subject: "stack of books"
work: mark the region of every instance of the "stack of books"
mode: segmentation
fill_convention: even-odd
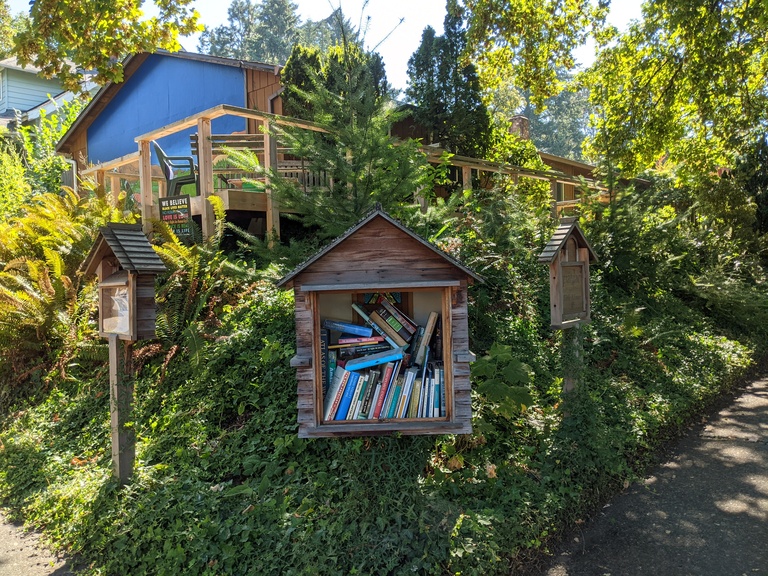
[[[430,359],[430,342],[438,331],[439,313],[431,312],[424,326],[420,326],[392,304],[385,295],[380,295],[377,301],[365,308],[355,302],[351,305],[365,324],[358,324],[332,319],[323,319],[321,334],[321,366],[323,385],[323,421],[377,420],[411,418],[440,418],[446,415],[443,363]]]

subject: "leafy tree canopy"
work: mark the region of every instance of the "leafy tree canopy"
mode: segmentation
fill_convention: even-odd
[[[644,4],[644,20],[634,25],[611,46],[601,51],[596,62],[584,80],[598,109],[598,132],[591,147],[608,155],[613,165],[627,175],[634,175],[661,160],[681,167],[680,176],[685,179],[726,166],[732,166],[738,150],[754,140],[754,134],[764,132],[768,114],[768,96],[765,85],[768,63],[765,50],[765,40],[768,33],[768,3],[745,0],[687,1],[656,0]]]
[[[555,0],[463,0],[462,5],[467,14],[469,24],[468,41],[476,52],[484,86],[492,90],[508,78],[519,89],[530,93],[531,103],[540,108],[545,99],[558,93],[563,85],[555,73],[559,69],[573,70],[576,64],[572,54],[573,50],[584,43],[591,32],[601,41],[604,21],[608,10],[609,0],[598,0],[596,4],[589,0],[575,0],[567,2]]]
[[[475,65],[462,59],[467,47],[466,32],[463,26],[461,12],[454,1],[448,0],[444,26],[445,34],[437,37],[432,27],[427,27],[422,34],[422,42],[408,62],[409,85],[406,91],[409,100],[416,105],[413,117],[430,131],[430,140],[447,146],[451,152],[469,156],[482,157],[487,149],[490,126],[490,116],[482,98],[480,83]]]
[[[177,37],[198,31],[198,12],[191,7],[194,0],[154,0],[160,15],[143,19],[142,0],[113,0],[106,2],[71,0],[34,0],[30,13],[30,26],[19,32],[15,39],[17,58],[21,64],[32,64],[42,70],[42,74],[47,77],[57,76],[68,89],[77,90],[83,71],[97,71],[97,82],[121,81],[123,76],[121,61],[127,55],[142,51],[152,52],[158,49],[177,51],[180,47]]]

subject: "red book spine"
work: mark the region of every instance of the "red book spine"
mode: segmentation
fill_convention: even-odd
[[[335,419],[335,415],[346,387],[349,376],[349,372],[347,372],[343,377],[342,383],[334,400],[332,406],[329,416],[326,420],[331,420]]]
[[[373,414],[373,419],[378,419],[382,410],[387,391],[391,380],[392,380],[394,363],[388,363],[385,369],[384,375],[381,381],[381,389]]]

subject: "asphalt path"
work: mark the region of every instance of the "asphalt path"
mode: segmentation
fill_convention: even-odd
[[[56,557],[41,544],[39,535],[33,532],[26,532],[18,525],[11,523],[0,513],[0,576],[73,576],[66,563]]]
[[[726,407],[696,428],[673,447],[668,457],[644,480],[633,485],[603,508],[597,518],[572,536],[541,576],[768,576],[768,378],[752,382]]]

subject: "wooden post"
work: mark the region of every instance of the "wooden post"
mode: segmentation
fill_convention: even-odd
[[[131,418],[134,391],[132,376],[132,343],[126,343],[122,346],[124,354],[120,354],[121,345],[117,334],[110,334],[108,338],[109,354],[111,435],[112,449],[113,474],[122,486],[127,484],[133,474],[135,455],[135,430],[128,425]]]
[[[213,159],[211,138],[211,120],[208,118],[199,118],[197,123],[198,127],[199,177],[199,192],[202,199],[202,230],[204,238],[210,238],[215,232],[215,218],[212,206],[208,200],[213,193]]]
[[[120,188],[120,179],[119,175],[115,174],[110,174],[109,180],[110,184],[110,192],[115,206],[117,206],[119,200]]]
[[[566,394],[574,390],[578,384],[578,378],[581,367],[581,340],[579,332],[579,327],[575,326],[567,329],[562,330],[561,355],[561,360],[563,367],[563,393]]]
[[[269,175],[270,171],[276,165],[276,147],[273,147],[273,139],[270,133],[270,125],[266,120],[263,125],[264,139],[264,161],[265,183],[266,205],[266,224],[268,239],[268,245],[270,248],[274,246],[275,238],[279,241],[280,235],[280,228],[279,209],[273,197]]]
[[[550,186],[552,202],[551,212],[552,218],[556,220],[558,219],[557,194],[557,180],[550,180]]]
[[[471,167],[465,165],[462,169],[462,184],[463,190],[467,190],[471,189],[472,185],[471,180]]]
[[[150,141],[139,141],[139,179],[141,198],[141,207],[142,229],[145,234],[149,234],[152,230],[152,225],[151,221],[152,213],[152,203],[153,199],[152,194],[151,159]]]

